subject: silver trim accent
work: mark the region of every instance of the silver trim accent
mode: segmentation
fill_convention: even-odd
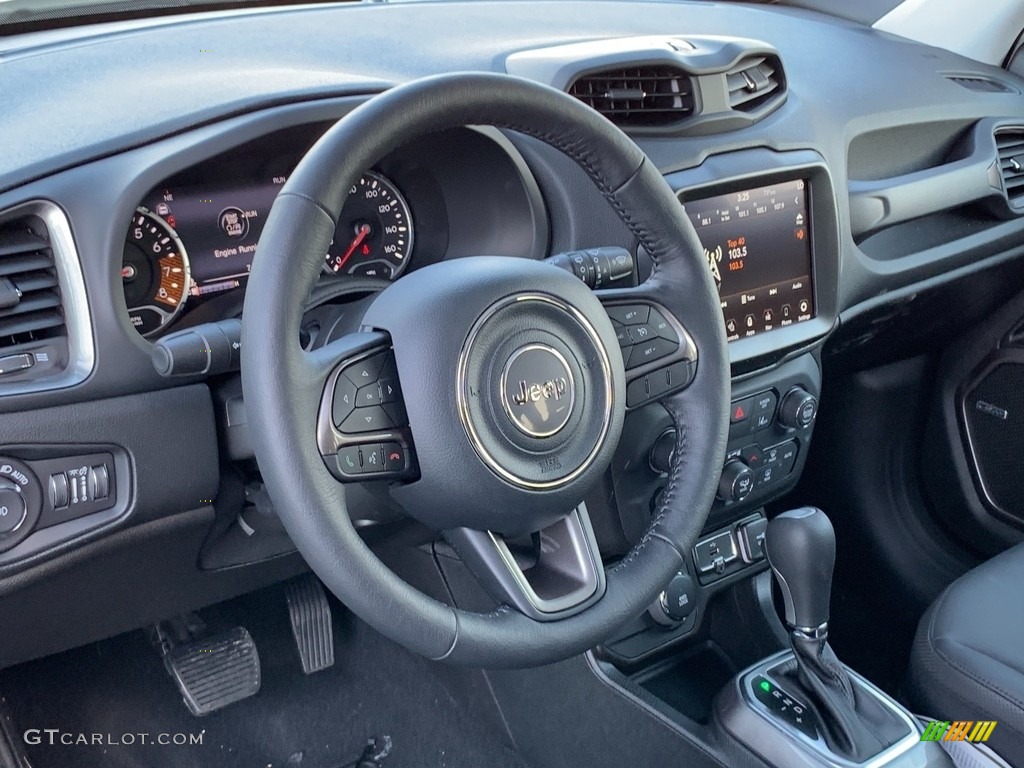
[[[500,477],[519,487],[536,490],[557,488],[570,482],[580,475],[591,465],[602,448],[610,426],[613,406],[611,365],[608,353],[595,329],[581,312],[567,303],[548,295],[536,293],[522,293],[509,297],[494,304],[475,322],[461,350],[456,371],[456,399],[460,419],[470,441],[478,455],[491,470]],[[546,482],[529,481],[508,471],[487,451],[475,430],[469,412],[468,384],[466,374],[469,353],[481,328],[495,313],[507,306],[522,301],[537,301],[547,303],[558,308],[572,316],[590,337],[599,353],[604,379],[606,404],[601,431],[592,451],[578,467],[566,475]]]
[[[502,371],[500,385],[500,393],[504,409],[513,425],[526,434],[533,437],[540,438],[553,436],[563,429],[571,417],[575,402],[575,381],[568,363],[563,355],[553,348],[545,344],[533,343],[519,348],[509,358]],[[535,350],[541,350],[552,354],[564,368],[569,389],[569,400],[568,413],[564,420],[555,429],[544,432],[533,431],[525,427],[516,417],[509,402],[509,397],[506,386],[509,371],[514,362],[523,354]]]
[[[35,215],[43,221],[47,228],[59,285],[67,335],[68,362],[63,371],[54,375],[32,381],[12,383],[0,383],[0,396],[17,395],[54,390],[78,385],[92,374],[95,363],[95,349],[87,294],[79,255],[76,249],[69,222],[63,210],[54,203],[46,200],[34,200],[0,211],[0,223],[19,217]]]
[[[750,681],[759,674],[779,684],[767,671],[794,657],[792,651],[784,651],[767,658],[747,669],[734,679],[739,687],[741,698],[752,710],[783,734],[794,747],[820,761],[831,768],[882,768],[920,743],[920,733],[917,722],[913,716],[878,688],[849,668],[843,665],[853,681],[903,721],[908,729],[908,734],[894,744],[868,760],[861,762],[854,762],[832,752],[822,737],[812,739],[798,729],[776,716],[750,692]]]
[[[516,561],[504,540],[497,534],[487,530],[488,536],[513,579],[531,606],[540,613],[555,614],[579,606],[594,597],[602,589],[601,580],[603,573],[599,558],[591,546],[591,539],[585,531],[581,513],[586,513],[585,503],[581,502],[575,509],[550,527],[564,526],[572,551],[559,553],[571,556],[583,581],[580,587],[556,598],[546,599],[539,596]]]

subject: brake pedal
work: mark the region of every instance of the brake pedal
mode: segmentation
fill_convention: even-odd
[[[297,645],[304,674],[308,675],[334,665],[334,645],[331,609],[324,589],[319,580],[312,573],[289,581],[286,586],[286,596],[293,635]]]
[[[230,630],[186,643],[176,644],[171,636],[161,633],[160,640],[165,666],[175,681],[190,712],[196,716],[203,716],[256,694],[261,686],[260,662],[255,644],[245,627],[236,627]]]

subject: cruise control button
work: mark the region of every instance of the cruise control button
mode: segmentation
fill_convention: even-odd
[[[612,320],[628,326],[646,323],[648,322],[650,307],[647,305],[626,305],[606,307],[606,312]]]
[[[360,408],[356,410],[344,420],[340,426],[341,431],[347,433],[357,433],[384,430],[395,426],[393,421],[381,406],[372,406],[364,408]]]
[[[406,467],[406,452],[404,446],[396,442],[391,442],[382,444],[382,451],[385,471],[392,472],[403,471]]]
[[[387,357],[387,353],[381,353],[349,365],[344,370],[344,374],[358,388],[377,381],[379,375],[385,363]]]
[[[344,374],[337,377],[333,399],[332,414],[335,425],[339,425],[351,414],[355,407],[357,388]]]
[[[657,309],[651,308],[648,321],[651,326],[660,337],[675,343],[679,343],[679,338],[673,327],[668,321]]]
[[[367,406],[378,405],[382,402],[380,386],[375,382],[359,388],[356,398],[356,408],[363,408]]]
[[[626,367],[633,368],[646,364],[670,355],[678,349],[678,345],[661,338],[655,338],[649,341],[635,345],[630,352],[629,360]]]
[[[624,349],[629,347],[633,343],[630,337],[628,328],[620,325],[615,325],[616,334],[619,347]]]
[[[338,468],[344,475],[356,475],[361,473],[360,450],[359,445],[343,446],[338,452],[336,458]]]
[[[642,325],[629,326],[627,329],[630,339],[633,344],[637,344],[657,338],[657,334],[653,327],[648,324],[640,324]]]

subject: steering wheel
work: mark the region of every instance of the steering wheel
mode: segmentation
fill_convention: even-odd
[[[244,303],[242,377],[252,444],[268,491],[291,538],[314,572],[351,610],[392,640],[431,659],[488,668],[547,664],[591,648],[645,609],[683,564],[709,513],[725,451],[730,390],[729,364],[719,300],[693,227],[666,182],[636,144],[605,118],[559,90],[507,75],[466,73],[426,78],[393,88],[358,107],[332,127],[304,157],[274,202],[253,261]],[[565,153],[584,170],[653,260],[652,276],[637,287],[592,292],[567,270],[525,258],[478,256],[442,262],[412,271],[378,294],[365,312],[360,330],[308,352],[299,345],[302,308],[322,268],[345,199],[363,172],[392,150],[423,134],[468,125],[489,125],[529,135]],[[645,533],[625,557],[605,568],[582,500],[606,472],[621,433],[627,400],[660,399],[676,426],[677,440],[665,491]],[[439,602],[411,586],[382,564],[358,535],[346,509],[346,481],[379,482],[411,517],[442,533],[500,607],[484,615]],[[663,337],[656,362],[633,359],[650,345],[619,348],[630,333]]]

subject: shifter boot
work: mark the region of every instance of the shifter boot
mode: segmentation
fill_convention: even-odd
[[[790,661],[771,671],[781,680],[789,683],[791,690],[805,693],[805,699],[814,707],[824,728],[826,742],[833,751],[856,762],[866,761],[906,736],[907,730],[901,719],[877,701],[873,695],[852,681],[825,639],[813,638],[801,632],[793,632],[790,637],[796,661]]]

